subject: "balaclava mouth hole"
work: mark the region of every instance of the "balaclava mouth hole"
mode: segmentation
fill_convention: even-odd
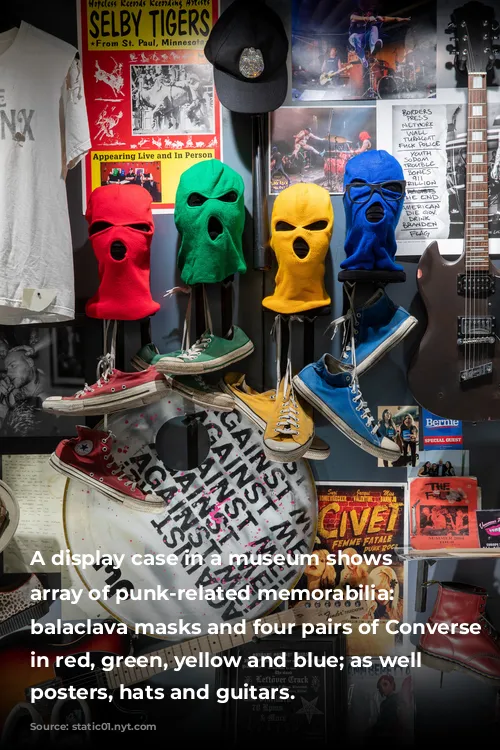
[[[212,240],[216,240],[223,232],[223,226],[219,219],[213,216],[211,216],[208,223],[208,233],[211,239]]]
[[[385,218],[385,210],[380,202],[375,202],[368,207],[366,211],[366,217],[369,222],[374,223],[381,221]]]
[[[308,243],[301,237],[299,237],[294,240],[293,244],[293,248],[295,255],[301,259],[306,258],[309,253],[310,249]]]
[[[117,240],[112,243],[110,249],[110,253],[113,259],[119,261],[124,259],[126,255],[127,249],[123,242]]]

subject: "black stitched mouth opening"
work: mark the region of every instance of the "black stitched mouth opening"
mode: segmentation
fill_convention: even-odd
[[[385,214],[384,208],[381,203],[375,202],[369,206],[366,210],[366,217],[368,221],[372,223],[376,223],[380,221],[384,218]]]
[[[112,258],[119,261],[124,259],[126,255],[127,249],[123,242],[119,241],[115,241],[111,244],[110,253]]]
[[[215,217],[210,217],[208,225],[208,232],[212,240],[218,239],[216,238],[223,233],[223,227],[220,221]]]
[[[308,243],[302,237],[298,237],[293,244],[293,248],[294,252],[299,259],[304,259],[309,253],[310,249]]]

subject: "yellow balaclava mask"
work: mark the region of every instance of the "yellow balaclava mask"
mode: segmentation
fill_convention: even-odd
[[[291,186],[279,194],[275,201],[272,216],[272,235],[271,246],[277,258],[278,270],[275,279],[276,286],[273,295],[266,297],[262,303],[264,307],[281,314],[294,314],[329,305],[331,300],[326,291],[324,283],[325,261],[332,235],[334,215],[329,194],[327,190],[317,185],[308,183],[300,183]]]

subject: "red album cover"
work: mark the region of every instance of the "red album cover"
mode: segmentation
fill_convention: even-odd
[[[412,480],[409,487],[410,533],[410,544],[413,549],[422,550],[433,550],[451,548],[479,548],[476,512],[479,506],[477,479],[469,477],[458,477],[440,478],[420,477]]]

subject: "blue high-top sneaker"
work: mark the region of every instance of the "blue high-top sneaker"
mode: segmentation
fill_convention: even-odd
[[[344,365],[356,365],[358,376],[374,365],[389,351],[405,338],[418,322],[403,308],[394,304],[383,290],[379,289],[362,307],[356,309],[352,307],[346,315],[332,322],[328,328],[334,327],[334,335],[339,325],[345,323],[341,360]],[[355,363],[353,356],[353,344],[355,348]]]
[[[400,450],[397,444],[388,438],[381,435],[367,405],[363,400],[354,368],[347,366],[329,354],[325,354],[320,360],[305,367],[293,380],[297,392],[312,405],[346,436],[362,449],[379,458],[392,462],[399,458]]]

